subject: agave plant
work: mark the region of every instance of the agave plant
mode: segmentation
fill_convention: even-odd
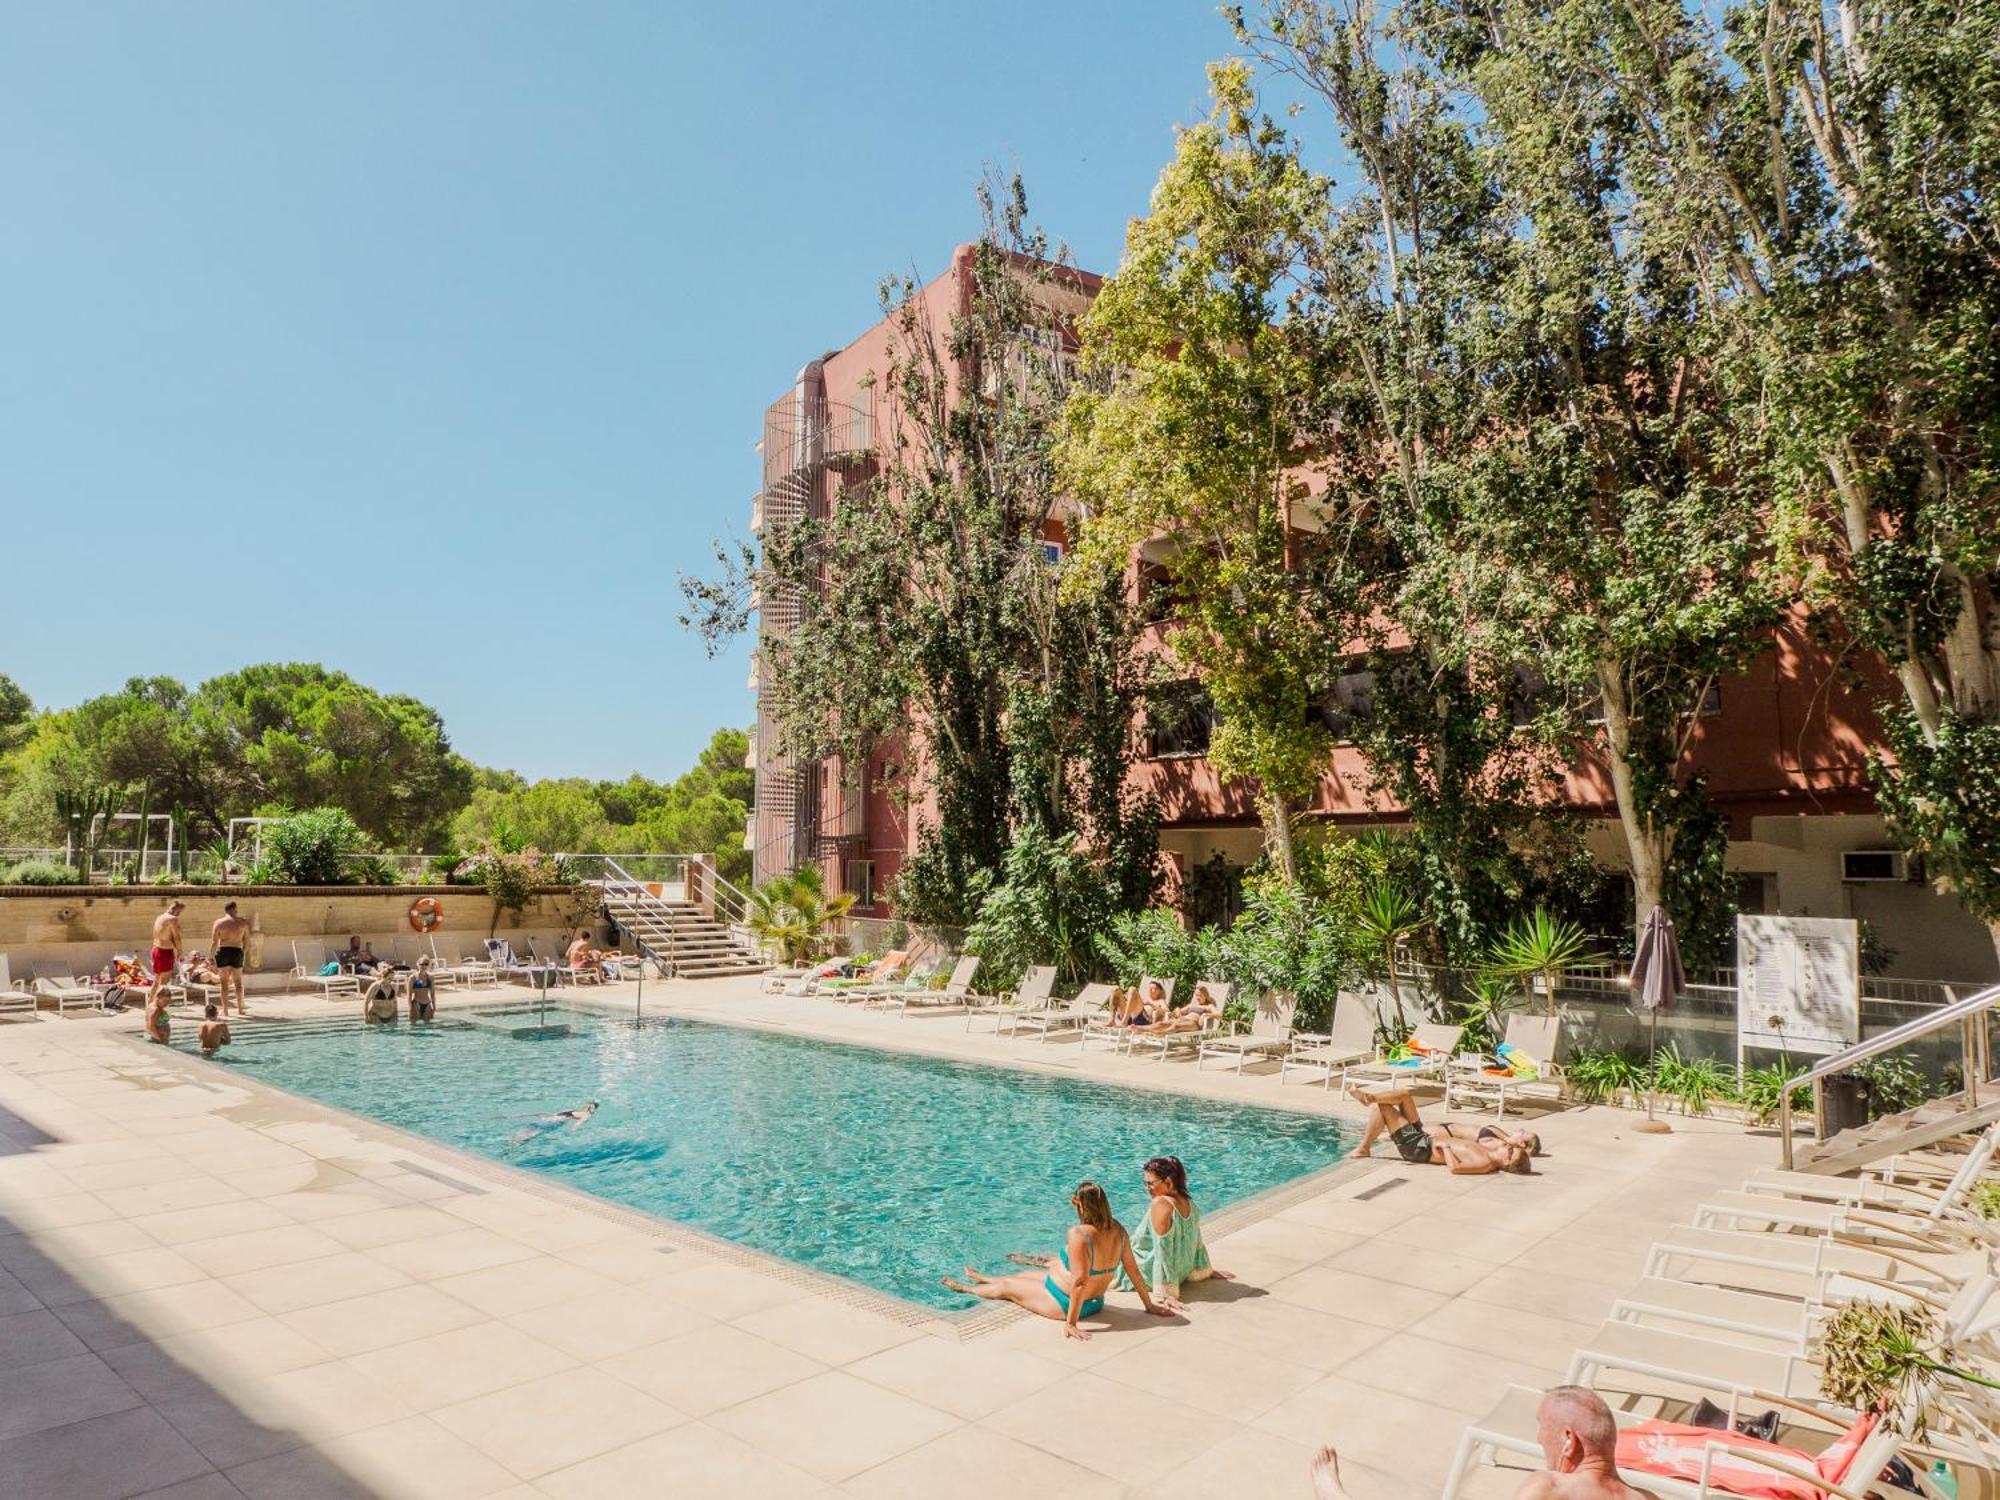
[[[1379,966],[1387,981],[1400,1024],[1406,1020],[1401,1000],[1396,965],[1397,948],[1405,938],[1422,930],[1427,923],[1418,902],[1405,890],[1387,881],[1377,881],[1367,889],[1356,912],[1356,920],[1363,936],[1380,956]]]
[[[1557,987],[1564,972],[1587,954],[1587,939],[1578,925],[1556,919],[1539,906],[1528,917],[1517,919],[1495,946],[1489,960],[1489,968],[1496,973],[1520,980],[1525,997],[1532,1003],[1535,979],[1541,980],[1546,998],[1546,1014],[1554,1016]]]
[[[758,940],[777,948],[787,963],[799,963],[812,959],[824,948],[831,927],[851,910],[856,898],[851,893],[826,894],[822,872],[815,866],[805,866],[790,874],[768,880],[751,892],[746,925]]]

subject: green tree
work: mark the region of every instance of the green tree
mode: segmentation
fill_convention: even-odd
[[[345,808],[368,835],[385,844],[414,849],[437,843],[473,792],[472,766],[453,751],[439,713],[410,696],[379,693],[341,673],[310,663],[256,665],[205,682],[188,703],[188,715],[202,745],[208,777],[240,802],[294,806],[331,805]],[[177,797],[194,808],[202,805],[192,797]]]
[[[1327,211],[1325,183],[1302,167],[1277,127],[1256,117],[1246,69],[1229,63],[1209,70],[1215,106],[1208,122],[1179,132],[1176,154],[1154,189],[1149,215],[1129,226],[1125,257],[1082,321],[1083,353],[1091,376],[1073,395],[1061,464],[1086,513],[1072,589],[1124,574],[1137,547],[1165,542],[1181,616],[1169,639],[1175,658],[1199,675],[1218,711],[1208,757],[1220,774],[1254,784],[1272,855],[1287,880],[1297,878],[1292,826],[1330,762],[1333,741],[1313,715],[1327,686],[1321,642],[1351,616],[1339,590],[1338,552],[1322,531],[1295,524],[1309,497],[1298,471],[1310,455],[1316,371],[1313,352],[1284,314],[1302,290],[1302,263]]]
[[[1354,421],[1373,404],[1373,430],[1395,461],[1381,514],[1402,566],[1388,614],[1425,652],[1430,676],[1531,666],[1554,687],[1578,740],[1593,709],[1634,881],[1637,916],[1666,900],[1682,827],[1705,821],[1686,752],[1709,689],[1767,645],[1778,602],[1762,558],[1760,385],[1742,383],[1723,329],[1703,307],[1703,264],[1686,246],[1684,193],[1654,170],[1644,126],[1624,108],[1607,42],[1574,6],[1416,4],[1380,19],[1367,7],[1275,0],[1256,27],[1238,22],[1258,50],[1308,81],[1328,103],[1368,188],[1328,239],[1326,324],[1365,378],[1342,412]]]
[[[1065,506],[1051,456],[1070,381],[1070,324],[1086,285],[1030,223],[1019,180],[981,194],[983,229],[936,292],[899,277],[883,288],[889,353],[875,380],[876,465],[790,520],[766,516],[761,553],[725,560],[723,580],[683,580],[689,623],[712,642],[744,625],[750,584],[764,597],[809,600],[790,635],[763,637],[760,662],[771,732],[796,762],[836,761],[850,784],[887,748],[886,790],[907,803],[928,801],[933,807],[893,893],[901,914],[929,925],[964,926],[998,872],[1017,829],[1037,823],[1057,837],[1077,831],[1126,870],[1122,888],[1151,894],[1155,851],[1149,814],[1125,793],[1131,707],[1138,677],[1130,662],[1135,633],[1122,598],[1092,588],[1058,596],[1046,586],[1047,545]]]

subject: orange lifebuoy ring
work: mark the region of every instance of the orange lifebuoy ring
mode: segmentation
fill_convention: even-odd
[[[442,905],[436,898],[424,897],[416,900],[409,909],[408,917],[413,930],[422,933],[429,933],[442,925]]]

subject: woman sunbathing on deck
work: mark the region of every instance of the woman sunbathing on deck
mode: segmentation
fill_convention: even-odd
[[[1199,1030],[1209,1022],[1220,1018],[1223,1010],[1213,999],[1206,985],[1197,985],[1188,1004],[1177,1011],[1168,1011],[1164,1016],[1146,1023],[1134,1025],[1131,1029],[1138,1034],[1159,1035]]]
[[[1371,1157],[1375,1141],[1386,1133],[1405,1163],[1447,1165],[1455,1175],[1481,1175],[1502,1171],[1529,1174],[1531,1158],[1541,1153],[1540,1137],[1529,1131],[1508,1132],[1494,1125],[1482,1125],[1472,1132],[1448,1122],[1425,1128],[1411,1092],[1405,1088],[1370,1092],[1354,1084],[1345,1091],[1356,1101],[1370,1107],[1371,1114],[1362,1140],[1352,1155],[1357,1158]]]
[[[1105,1193],[1097,1183],[1085,1181],[1070,1200],[1079,1221],[1070,1228],[1053,1267],[994,1277],[966,1267],[963,1281],[943,1277],[943,1284],[952,1290],[986,1300],[1007,1300],[1045,1318],[1064,1322],[1064,1337],[1086,1340],[1091,1335],[1077,1326],[1079,1318],[1100,1313],[1113,1276],[1122,1269],[1137,1291],[1147,1314],[1168,1317],[1184,1310],[1176,1299],[1155,1297],[1148,1291],[1144,1272],[1135,1258],[1128,1234],[1112,1216]]]

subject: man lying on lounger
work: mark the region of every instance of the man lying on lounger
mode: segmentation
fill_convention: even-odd
[[[1531,1158],[1541,1152],[1539,1137],[1528,1131],[1509,1132],[1492,1125],[1483,1125],[1473,1132],[1447,1122],[1427,1129],[1421,1119],[1412,1093],[1407,1088],[1371,1091],[1349,1084],[1347,1095],[1372,1109],[1362,1141],[1352,1155],[1357,1158],[1371,1157],[1375,1143],[1385,1132],[1400,1156],[1408,1163],[1445,1165],[1456,1175],[1481,1175],[1504,1171],[1526,1174],[1532,1172]]]
[[[1651,1500],[1647,1493],[1623,1482],[1616,1466],[1617,1430],[1613,1414],[1600,1396],[1584,1387],[1560,1386],[1546,1392],[1537,1413],[1538,1436],[1548,1468],[1522,1479],[1512,1500]],[[1337,1453],[1330,1445],[1321,1447],[1308,1465],[1315,1500],[1353,1500],[1341,1481]]]

